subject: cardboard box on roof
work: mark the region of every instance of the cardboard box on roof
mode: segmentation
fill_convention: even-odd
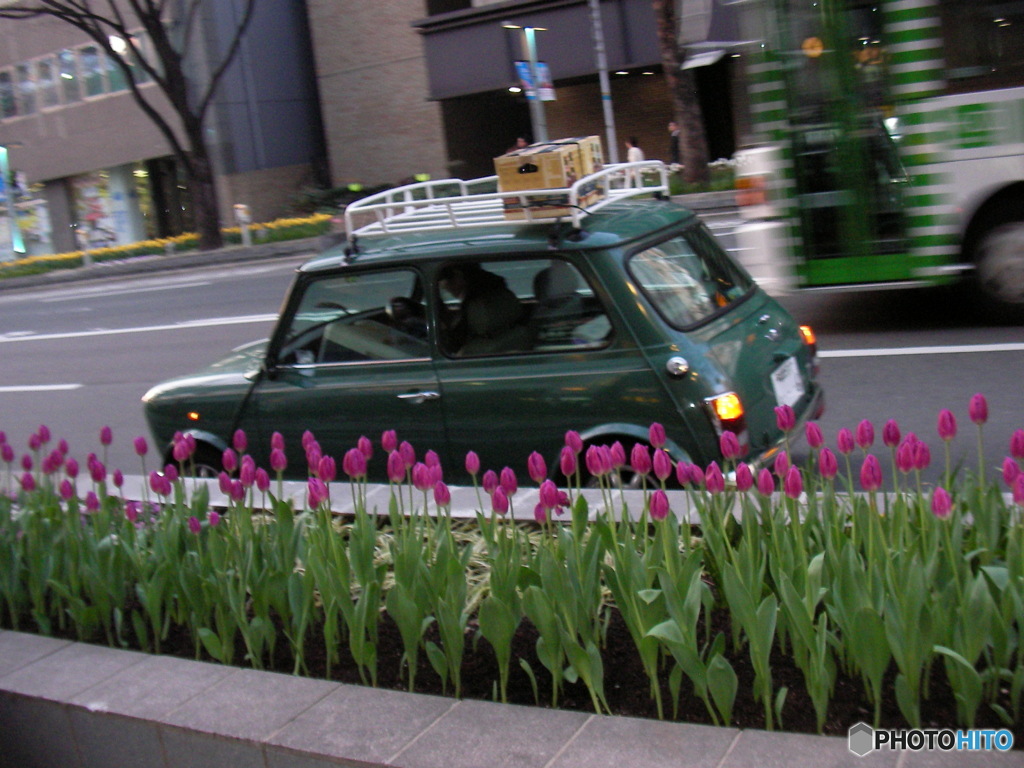
[[[572,186],[576,181],[600,168],[593,163],[601,158],[599,137],[584,137],[584,139],[566,139],[532,145],[495,158],[495,168],[498,178],[499,192],[514,192],[553,189],[564,190]],[[531,195],[527,201],[533,218],[560,217],[571,213],[568,192],[549,195]],[[528,218],[521,197],[509,197],[504,200],[505,218],[515,220]],[[579,205],[585,207],[604,197],[604,186],[595,184],[580,190]],[[597,139],[595,152],[594,145],[589,139]]]

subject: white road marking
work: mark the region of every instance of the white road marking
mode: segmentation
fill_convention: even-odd
[[[78,389],[84,386],[80,383],[69,383],[67,384],[46,384],[28,385],[0,386],[0,393],[19,393],[23,392],[32,393],[48,391],[66,391]]]
[[[271,322],[277,318],[277,314],[265,314],[263,315],[240,316],[221,318],[212,318],[179,322],[181,323],[127,328],[96,329],[58,333],[27,334],[23,331],[10,334],[0,335],[0,343],[24,342],[115,335],[143,333],[176,330],[191,330],[197,328],[232,325],[263,323]]]
[[[192,281],[183,283],[160,285],[148,287],[140,287],[114,289],[86,294],[64,295],[52,298],[41,299],[39,303],[57,303],[81,300],[87,298],[91,299],[102,298],[119,295],[159,291],[177,290],[186,288],[210,285],[212,281]]]
[[[820,358],[852,358],[898,356],[909,355],[934,355],[1005,352],[1019,352],[1024,351],[1024,343],[998,343],[993,344],[958,345],[944,346],[925,346],[897,348],[852,349],[846,350],[825,350],[817,352]]]

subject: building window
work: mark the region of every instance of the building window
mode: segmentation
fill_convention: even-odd
[[[96,96],[104,93],[104,76],[101,53],[97,46],[91,45],[82,48],[80,54],[80,61],[81,75],[85,88],[85,96]]]
[[[14,117],[18,115],[17,102],[15,96],[15,87],[10,70],[4,70],[0,72],[0,119]]]
[[[36,67],[36,78],[39,96],[40,108],[46,108],[60,106],[60,96],[55,77],[55,62],[53,57],[47,57],[38,61]]]
[[[60,71],[61,87],[65,104],[69,104],[80,100],[78,70],[76,53],[72,50],[63,50],[58,55]]]
[[[20,108],[19,112],[23,115],[28,115],[34,113],[36,109],[36,97],[35,90],[36,86],[31,74],[31,66],[27,63],[17,64],[16,70],[17,74],[18,93],[18,97]]]

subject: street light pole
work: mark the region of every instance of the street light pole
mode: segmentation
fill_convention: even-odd
[[[14,259],[19,254],[25,254],[25,247],[18,224],[16,211],[14,203],[14,187],[9,183],[10,169],[8,155],[8,145],[0,145],[0,193],[5,198],[9,232],[10,232],[10,254],[9,258],[5,256],[0,257],[0,261]]]
[[[505,21],[502,26],[507,29],[519,30],[521,46],[521,55],[527,63],[530,81],[526,90],[527,99],[529,104],[534,142],[548,142],[548,136],[546,118],[544,108],[539,91],[538,63],[535,33],[539,31],[546,31],[545,28],[518,25]]]
[[[593,28],[596,62],[598,70],[608,150],[609,163],[618,164],[618,150],[612,98],[608,74],[601,13],[600,6],[600,0],[589,0]]]

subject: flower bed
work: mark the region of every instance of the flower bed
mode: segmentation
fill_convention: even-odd
[[[535,702],[558,706],[580,697],[596,712],[621,712],[630,680],[646,715],[765,726],[841,732],[861,718],[885,725],[995,727],[1019,730],[1024,674],[1024,561],[1021,510],[1024,505],[1024,429],[1015,432],[999,478],[979,463],[976,471],[950,472],[948,446],[958,430],[952,412],[943,411],[936,422],[947,460],[943,484],[925,489],[919,475],[932,459],[927,444],[889,421],[882,431],[881,461],[870,422],[839,432],[833,451],[813,423],[806,428],[813,459],[807,467],[791,465],[788,451],[757,472],[740,460],[734,435],[722,436],[725,466],[674,465],[662,449],[664,430],[653,424],[647,446],[584,446],[568,432],[557,485],[536,453],[526,460],[527,473],[539,491],[533,526],[513,524],[505,516],[520,486],[512,468],[483,471],[472,452],[465,458],[482,510],[470,526],[452,520],[442,467],[430,450],[418,461],[414,448],[389,430],[380,439],[391,482],[391,503],[383,523],[365,505],[367,463],[382,458],[366,437],[341,458],[356,513],[344,520],[330,513],[329,494],[339,467],[308,432],[301,448],[309,474],[302,509],[283,501],[282,476],[293,448],[275,434],[270,471],[256,466],[238,432],[219,481],[228,504],[212,510],[206,488],[184,479],[195,445],[184,435],[174,443],[175,464],[149,474],[146,498],[127,501],[121,494],[123,475],[107,470],[103,452],[113,438],[106,428],[83,470],[42,426],[21,458],[0,432],[0,621],[8,627],[160,652],[184,648],[195,657],[362,681],[508,700],[526,690]],[[626,464],[647,475],[643,509],[626,510],[614,485]],[[606,512],[593,518],[579,487],[583,470],[600,488]],[[671,510],[668,482],[683,488],[698,516],[694,525]],[[980,446],[988,413],[980,394],[968,408]],[[792,412],[779,408],[779,427],[792,431]],[[882,493],[884,463],[891,472],[891,492]],[[135,439],[145,474],[146,440]]]
[[[186,233],[172,237],[152,239],[121,246],[106,247],[93,249],[88,252],[88,258],[95,262],[127,259],[141,256],[193,250],[198,246],[199,236],[195,233]],[[251,224],[250,228],[253,238],[259,242],[273,242],[319,236],[330,231],[332,215],[321,213],[307,217],[279,219],[271,222]],[[84,266],[86,255],[85,251],[78,250],[71,252],[31,256],[0,263],[0,279],[39,273],[57,269],[70,269]],[[240,227],[222,228],[225,243],[229,245],[242,243]]]

